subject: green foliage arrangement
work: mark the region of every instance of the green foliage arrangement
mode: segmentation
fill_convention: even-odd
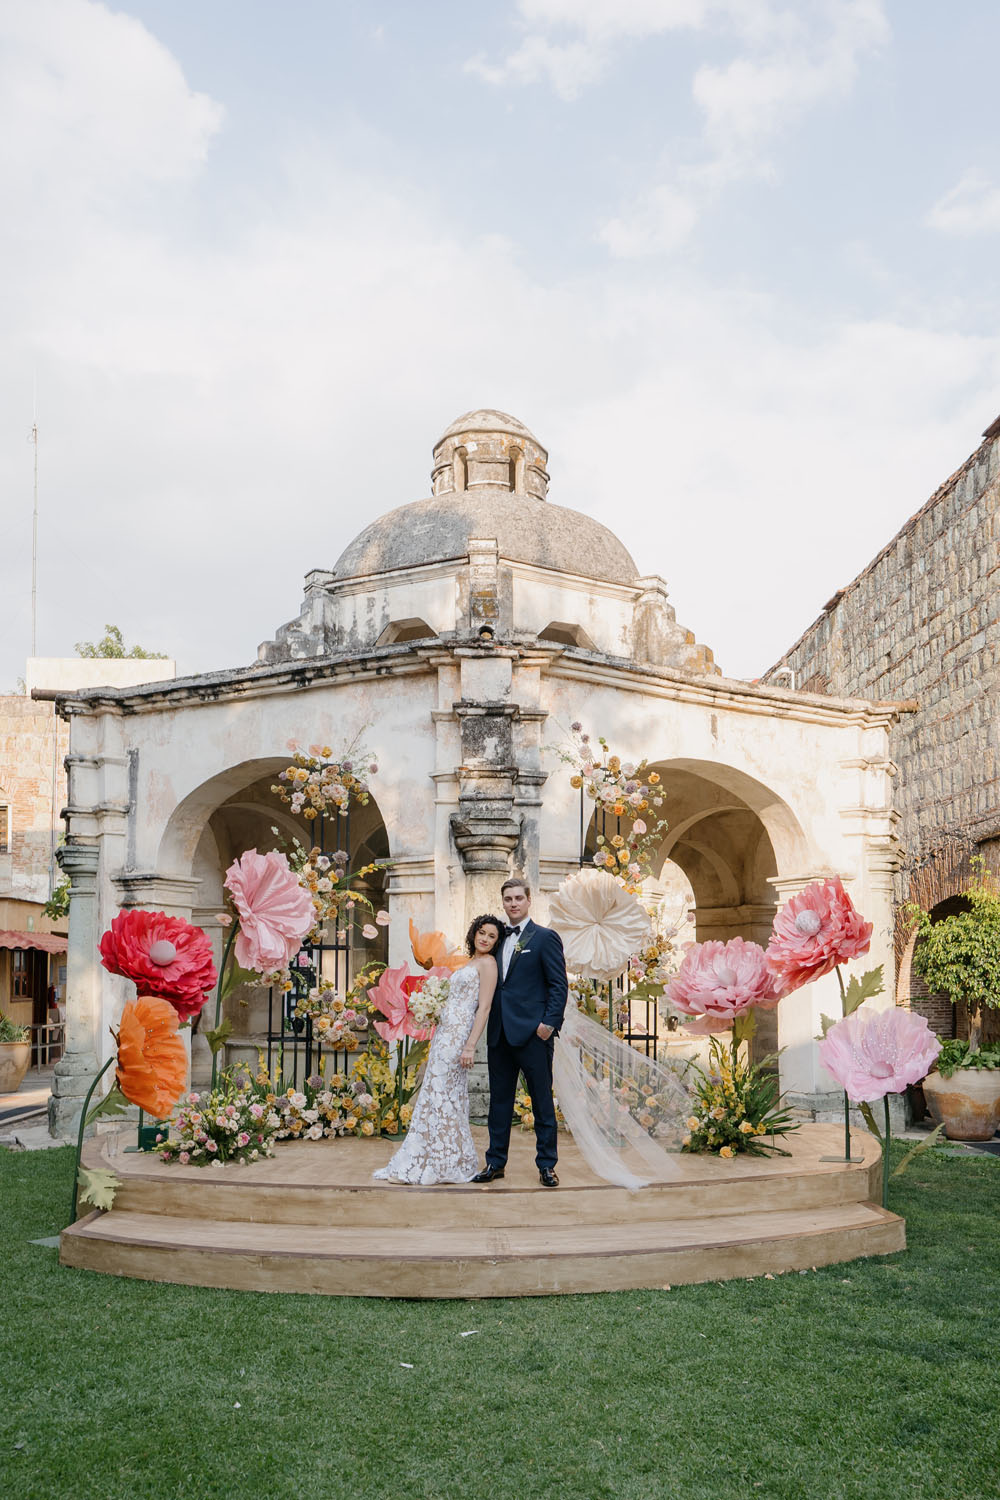
[[[695,1101],[692,1114],[686,1122],[689,1133],[683,1139],[682,1149],[691,1152],[716,1152],[720,1157],[731,1158],[740,1153],[755,1155],[791,1155],[777,1144],[774,1138],[799,1128],[790,1111],[782,1105],[778,1080],[773,1070],[774,1054],[755,1064],[740,1055],[737,1042],[730,1048],[713,1036],[710,1045],[710,1058],[708,1071],[693,1063],[688,1072]]]
[[[27,1027],[15,1023],[0,1012],[0,1044],[21,1043],[29,1041],[29,1032]]]
[[[991,1066],[981,1058],[982,1006],[1000,1007],[1000,887],[981,859],[974,862],[978,868],[974,883],[963,893],[970,903],[970,909],[934,922],[929,913],[913,903],[907,909],[914,918],[919,941],[914,950],[913,967],[933,992],[944,995],[954,1004],[961,1001],[967,1005],[969,1020],[968,1048],[964,1061],[955,1064],[964,1067]]]
[[[971,1067],[994,1071],[1000,1070],[1000,1044],[981,1046],[977,1052],[970,1057],[969,1043],[965,1038],[942,1039],[942,1047],[936,1062],[936,1069],[944,1078],[950,1078],[956,1070]]]

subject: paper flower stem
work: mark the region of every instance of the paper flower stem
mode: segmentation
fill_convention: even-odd
[[[845,1136],[844,1153],[845,1161],[849,1162],[851,1157],[850,1106],[846,1089],[843,1096],[844,1112],[844,1128]],[[840,987],[842,1004],[842,1015],[847,1016],[846,992],[840,965],[836,965],[835,969]]]
[[[77,1215],[78,1180],[80,1171],[85,1130],[88,1120],[88,1114],[90,1103],[98,1084],[103,1076],[116,1061],[116,1056],[112,1055],[94,1078],[85,1097],[81,1110],[72,1181],[72,1197],[69,1224],[75,1223]]]
[[[237,934],[239,930],[239,921],[234,919],[227,938],[219,971],[216,993],[215,1012],[213,1026],[213,1030],[218,1030],[220,1023],[224,985],[231,951]],[[213,1050],[212,1061],[211,1088],[215,1090],[217,1079],[219,1050]]]
[[[882,1205],[885,1210],[888,1206],[889,1160],[889,1146],[891,1130],[889,1100],[888,1092],[884,1097],[883,1165],[882,1180]]]

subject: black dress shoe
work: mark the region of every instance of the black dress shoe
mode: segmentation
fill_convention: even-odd
[[[559,1179],[554,1169],[544,1168],[539,1170],[539,1179],[541,1184],[548,1188],[556,1188],[559,1184]]]
[[[470,1180],[474,1183],[485,1184],[504,1177],[506,1170],[502,1167],[497,1167],[487,1164],[485,1168]]]

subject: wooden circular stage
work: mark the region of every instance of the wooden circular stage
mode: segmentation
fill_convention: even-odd
[[[124,1152],[135,1133],[102,1137],[86,1146],[85,1164],[112,1168],[123,1181],[111,1212],[92,1212],[62,1233],[60,1259],[64,1265],[154,1281],[250,1290],[409,1298],[480,1298],[623,1290],[736,1278],[815,1267],[905,1249],[905,1221],[877,1206],[881,1170],[878,1144],[864,1132],[853,1133],[860,1164],[819,1160],[844,1148],[841,1126],[807,1124],[793,1136],[791,1158],[677,1156],[677,1177],[630,1194],[593,1176],[566,1134],[560,1136],[559,1189],[542,1189],[533,1163],[534,1137],[515,1133],[506,1177],[496,1184],[417,1188],[372,1182],[371,1172],[386,1162],[394,1146],[388,1139],[281,1143],[274,1157],[245,1167],[201,1168],[164,1163],[152,1155]],[[477,1131],[477,1146],[485,1147],[485,1131]]]

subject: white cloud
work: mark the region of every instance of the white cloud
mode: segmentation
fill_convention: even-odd
[[[967,236],[1000,231],[1000,188],[982,171],[970,168],[962,176],[957,184],[934,204],[925,221],[929,226],[945,233]]]
[[[636,259],[650,254],[673,251],[687,239],[698,221],[698,209],[692,197],[667,183],[652,187],[627,206],[621,215],[606,222],[598,231],[598,238],[607,245],[612,255],[624,259]]]
[[[881,0],[803,0],[789,7],[776,0],[520,0],[516,9],[527,34],[519,46],[498,64],[475,58],[466,65],[493,85],[525,85],[546,80],[561,98],[572,100],[602,76],[632,44],[676,30],[700,30],[730,38],[743,50],[726,65],[702,65],[692,77],[691,94],[702,120],[702,140],[691,159],[677,167],[672,177],[647,189],[600,226],[597,236],[613,255],[628,259],[673,251],[686,240],[707,206],[728,183],[774,173],[767,152],[769,143],[810,109],[828,99],[847,96],[857,76],[861,59],[884,44],[890,35]]]
[[[0,283],[6,337],[0,351],[0,491],[10,503],[0,578],[0,683],[24,671],[30,591],[31,373],[39,371],[41,450],[40,650],[59,655],[113,621],[148,647],[174,652],[186,670],[250,661],[258,644],[298,610],[304,572],[329,565],[373,516],[427,493],[431,444],[458,411],[494,404],[521,416],[551,449],[552,501],[592,513],[615,529],[648,569],[666,574],[680,619],[713,647],[726,671],[753,674],[768,664],[971,448],[987,419],[982,390],[1000,390],[1000,337],[964,337],[873,321],[840,330],[801,327],[781,305],[684,274],[643,280],[632,261],[554,280],[528,274],[510,241],[471,234],[414,186],[373,181],[320,146],[288,156],[283,179],[267,201],[227,200],[208,149],[220,106],[195,94],[162,46],[128,19],[82,3],[57,8],[76,25],[73,62],[46,7],[33,36],[21,25],[22,77],[42,78],[63,56],[66,90],[25,90],[13,125],[24,138],[49,139],[45,184],[27,200],[28,216],[62,228],[35,241],[5,237]],[[161,162],[123,144],[118,162],[98,161],[105,72],[96,52],[129,59],[131,90],[110,105],[121,130],[174,154],[167,188]],[[682,234],[686,207],[653,187],[642,208],[650,239]],[[200,199],[218,186],[229,237],[206,240],[200,229]],[[0,165],[0,195],[27,190],[10,158]],[[73,130],[93,130],[89,161],[79,161]],[[71,196],[81,172],[94,190]],[[637,253],[622,234],[618,254]]]

